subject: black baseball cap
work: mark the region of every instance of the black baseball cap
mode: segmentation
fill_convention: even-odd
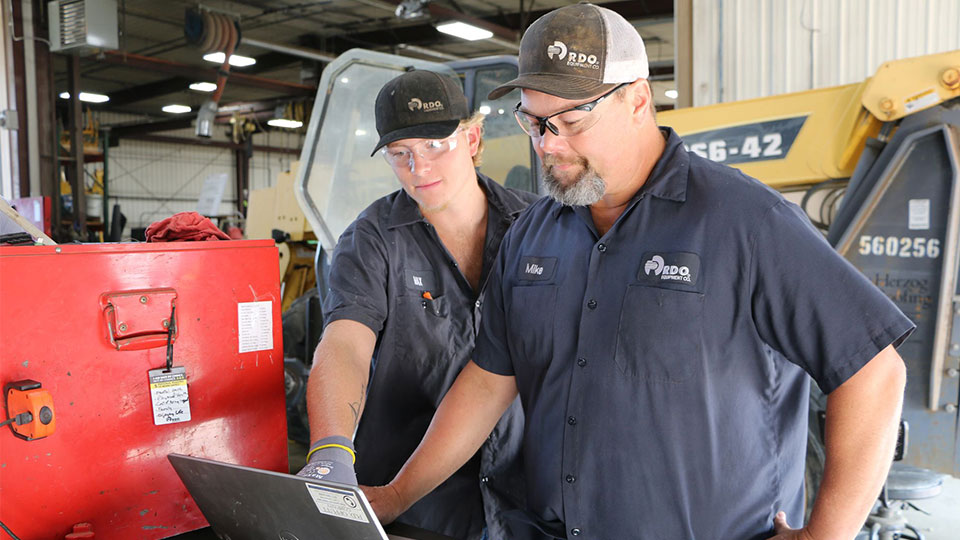
[[[525,32],[521,40],[519,56],[519,77],[495,88],[489,95],[489,99],[496,99],[517,88],[534,90],[572,100],[586,99],[613,89],[620,84],[648,78],[649,74],[648,60],[643,42],[637,30],[620,15],[609,9],[586,3],[580,3],[553,10],[536,20]]]
[[[469,116],[467,101],[459,82],[449,77],[428,70],[412,70],[389,81],[380,91],[377,97],[375,106],[376,126],[380,138],[371,156],[384,146],[394,141],[411,138],[443,139],[451,135],[457,128],[462,120]]]

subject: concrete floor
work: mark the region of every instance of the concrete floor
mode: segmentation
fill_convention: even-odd
[[[960,536],[960,478],[945,475],[942,492],[934,498],[912,501],[915,506],[930,514],[930,516],[916,510],[910,509],[905,512],[905,516],[910,524],[918,528],[927,540],[957,540]]]

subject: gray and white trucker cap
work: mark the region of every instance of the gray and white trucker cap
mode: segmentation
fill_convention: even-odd
[[[489,99],[496,99],[515,88],[531,89],[571,100],[586,99],[603,93],[622,83],[649,78],[648,60],[642,39],[634,27],[614,11],[587,3],[581,3],[556,9],[537,19],[525,32],[521,41],[519,57],[519,77],[495,88],[489,95]]]

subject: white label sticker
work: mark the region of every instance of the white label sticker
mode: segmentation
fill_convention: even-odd
[[[930,230],[930,199],[910,199],[908,207],[909,211],[908,224],[910,230]]]
[[[238,303],[238,329],[239,351],[241,353],[273,349],[272,301],[262,301],[258,302]]]
[[[904,105],[905,109],[908,114],[921,109],[937,104],[940,98],[937,92],[933,87],[927,90],[910,97],[905,100]]]
[[[356,495],[351,492],[307,483],[306,486],[319,511],[324,514],[364,523],[370,523]]]
[[[197,205],[197,212],[205,216],[215,216],[220,214],[220,205],[227,181],[228,173],[217,173],[209,176],[203,182]]]
[[[189,421],[191,416],[185,367],[181,366],[174,366],[169,371],[165,369],[155,369],[148,372],[155,425],[163,425]]]

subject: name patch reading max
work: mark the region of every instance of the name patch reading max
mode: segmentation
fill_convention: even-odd
[[[529,256],[521,258],[519,270],[519,279],[523,280],[544,281],[552,279],[556,271],[557,261],[557,257],[536,257]]]
[[[431,270],[405,270],[405,284],[407,288],[415,291],[437,293],[437,281],[435,273]]]
[[[699,276],[700,264],[700,259],[698,255],[693,253],[681,252],[666,253],[662,252],[649,252],[644,254],[642,258],[643,263],[637,278],[642,282],[655,284],[666,283],[672,283],[690,285],[695,285]]]

